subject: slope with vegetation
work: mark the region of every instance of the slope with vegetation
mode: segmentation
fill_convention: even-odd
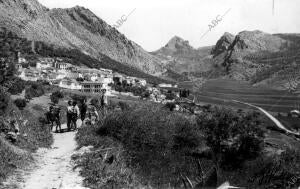
[[[1,30],[0,33],[0,98],[0,183],[16,169],[22,167],[31,160],[31,153],[35,151],[39,147],[49,147],[52,142],[52,136],[47,126],[41,117],[44,117],[42,107],[38,105],[34,106],[26,104],[25,99],[17,99],[14,104],[11,98],[11,94],[19,94],[25,89],[26,85],[33,86],[33,83],[27,83],[19,79],[14,76],[15,72],[16,53],[20,50],[24,49],[24,44],[27,40],[22,40],[12,33]],[[35,91],[34,86],[32,91]]]
[[[146,102],[137,102],[140,104],[129,104],[121,109],[111,109],[111,113],[97,125],[82,127],[76,136],[80,147],[93,145],[92,151],[76,157],[77,163],[82,169],[81,173],[85,180],[85,185],[92,188],[107,188],[116,187],[133,188],[137,187],[160,188],[191,188],[214,187],[228,180],[232,185],[250,188],[292,188],[300,184],[298,168],[299,145],[295,139],[288,137],[291,142],[287,145],[278,145],[282,138],[277,138],[276,146],[272,141],[273,136],[268,130],[273,125],[258,113],[239,111],[226,108],[212,106],[208,108],[198,116],[169,111],[166,107],[156,105]]]
[[[173,83],[173,81],[165,80],[145,73],[136,68],[126,65],[120,63],[112,59],[105,55],[101,54],[101,60],[99,60],[81,52],[80,50],[76,49],[59,48],[53,45],[49,44],[39,41],[35,41],[32,47],[32,41],[25,38],[20,37],[16,34],[5,27],[0,27],[0,42],[2,51],[0,57],[4,58],[9,55],[5,55],[2,53],[6,51],[9,52],[10,61],[5,59],[5,61],[9,65],[11,69],[14,69],[13,62],[16,61],[15,59],[18,52],[21,52],[24,57],[29,61],[29,66],[35,66],[36,61],[40,57],[44,57],[61,58],[74,65],[81,66],[86,66],[92,68],[101,68],[110,69],[117,72],[131,76],[142,78],[146,79],[148,82],[157,84],[162,82]],[[18,85],[12,85],[16,91],[18,86],[22,86],[22,84]],[[15,78],[15,83],[22,82],[19,79]]]
[[[160,61],[157,57],[153,56],[147,52],[138,45],[128,39],[89,10],[85,8],[77,6],[72,8],[64,9],[48,9],[42,5],[36,0],[24,0],[8,1],[0,1],[0,25],[6,27],[20,36],[28,39],[32,41],[40,41],[60,47],[70,49],[76,49],[96,59],[101,61],[104,55],[124,65],[132,67],[149,74],[156,74],[164,72],[164,68],[161,66]]]

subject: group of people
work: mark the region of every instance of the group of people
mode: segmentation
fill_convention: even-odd
[[[76,101],[71,101],[71,99],[68,103],[66,112],[67,122],[67,130],[69,131],[73,130],[77,130],[77,119],[81,119],[82,123],[86,125],[94,125],[99,119],[99,115],[97,111],[97,109],[91,102],[88,106],[85,99],[82,101],[79,107]],[[47,119],[50,124],[50,131],[52,131],[54,126],[56,123],[56,127],[55,132],[60,132],[62,131],[61,126],[61,108],[57,106],[50,106],[49,110],[46,114]],[[102,89],[102,94],[100,99],[100,103],[102,111],[103,116],[107,115],[107,110],[106,110],[108,103],[106,92],[105,88],[103,91]]]

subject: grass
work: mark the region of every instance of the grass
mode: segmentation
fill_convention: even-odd
[[[3,120],[11,119],[15,119],[18,121],[20,129],[20,134],[17,138],[17,141],[13,143],[8,141],[5,137],[5,133],[0,133],[0,183],[11,174],[17,168],[21,168],[27,165],[32,159],[30,154],[40,147],[50,147],[53,141],[52,134],[50,133],[48,125],[42,124],[39,120],[40,117],[44,116],[44,110],[42,106],[35,104],[30,103],[21,111],[16,107],[10,103],[7,110],[5,115],[2,116],[0,121],[1,129],[6,128],[10,130],[11,126],[8,122]],[[14,109],[15,114],[11,113]],[[25,125],[24,121],[28,121]]]
[[[181,175],[186,176],[195,185],[200,175],[197,161],[193,155],[200,153],[206,147],[204,135],[195,124],[194,118],[189,115],[176,112],[170,112],[166,108],[159,105],[141,101],[127,101],[129,107],[122,110],[117,110],[111,107],[110,108],[111,113],[97,125],[80,128],[76,138],[80,148],[86,146],[93,146],[92,150],[80,156],[74,157],[77,163],[77,166],[81,167],[81,174],[85,179],[85,186],[93,188],[184,188]],[[260,188],[260,181],[254,178],[263,178],[264,173],[269,174],[270,170],[266,165],[275,165],[277,160],[285,157],[276,155],[277,150],[284,150],[295,149],[299,148],[299,142],[292,138],[284,134],[273,131],[268,131],[265,135],[265,141],[264,150],[260,153],[258,158],[246,160],[237,170],[222,170],[222,175],[218,184],[224,181],[228,180],[234,185],[252,188]],[[280,160],[282,171],[289,173],[288,179],[292,179],[297,173],[296,169],[287,168],[293,164],[286,164]],[[212,168],[212,161],[201,159],[202,168],[205,173]],[[278,186],[289,186],[281,179],[276,177],[276,182],[278,181]],[[262,183],[269,188],[273,185],[267,180]],[[264,130],[268,129],[268,121],[264,124]],[[296,168],[298,165],[297,160],[293,159]],[[113,157],[113,161],[110,163],[106,161]],[[113,103],[119,103],[116,101],[121,99],[114,99]],[[272,153],[266,149],[273,151]]]
[[[89,152],[85,153],[82,155],[73,156],[72,158],[76,161],[76,166],[81,167],[80,175],[84,177],[84,185],[92,189],[105,188],[140,188],[141,184],[135,180],[135,176],[131,169],[127,168],[125,160],[123,156],[123,149],[121,144],[114,140],[108,137],[101,137],[97,134],[98,126],[86,126],[79,128],[76,138],[78,145],[78,149],[87,146],[93,146],[93,149]],[[106,159],[111,157],[116,157],[112,163],[107,163]]]

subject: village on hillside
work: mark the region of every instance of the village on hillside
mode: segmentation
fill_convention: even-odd
[[[114,96],[118,94],[126,96],[140,97],[155,102],[165,104],[169,102],[174,102],[175,98],[183,97],[181,91],[176,84],[174,85],[165,83],[161,83],[157,85],[149,84],[145,79],[141,78],[133,77],[118,73],[111,70],[102,68],[100,69],[90,68],[82,66],[76,66],[63,60],[62,58],[58,58],[40,57],[35,63],[35,67],[31,66],[28,66],[28,60],[19,52],[17,55],[16,60],[17,76],[23,80],[28,81],[38,81],[47,82],[51,85],[54,85],[64,89],[83,92],[83,93],[100,94],[103,89],[107,90],[107,95]],[[142,93],[135,93],[127,88],[134,88],[142,91]],[[121,86],[126,87],[125,91],[122,87],[115,87],[117,86]]]

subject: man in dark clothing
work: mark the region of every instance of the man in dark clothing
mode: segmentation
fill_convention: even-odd
[[[83,100],[83,101],[80,108],[80,112],[82,123],[84,121],[86,116],[87,108],[86,100]]]
[[[61,126],[60,115],[60,111],[61,111],[60,107],[56,106],[54,108],[54,114],[56,125],[56,131],[54,132],[61,132]]]
[[[49,123],[50,121],[50,131],[52,131],[54,126],[54,121],[56,125],[56,131],[54,132],[58,132],[58,128],[60,132],[61,130],[60,115],[60,108],[55,106],[56,107],[50,106],[49,111],[46,115],[47,115],[47,119]]]
[[[52,105],[51,107],[50,105],[49,110],[47,113],[47,119],[50,124],[50,131],[52,132],[55,120],[54,111],[54,109]]]

